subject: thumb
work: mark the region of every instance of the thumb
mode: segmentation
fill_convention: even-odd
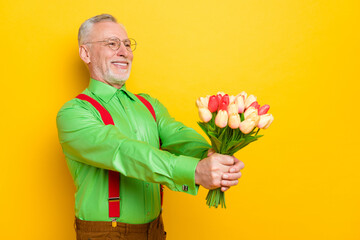
[[[219,162],[224,165],[230,166],[234,165],[234,157],[226,155],[219,154],[221,155],[219,155],[220,159]]]
[[[211,149],[208,150],[208,154],[207,155],[208,157],[215,153],[215,150],[211,148]]]

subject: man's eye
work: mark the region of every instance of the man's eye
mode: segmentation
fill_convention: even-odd
[[[116,42],[108,42],[108,45],[111,46],[115,46],[116,44]]]

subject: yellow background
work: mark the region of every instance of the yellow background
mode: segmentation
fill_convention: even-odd
[[[55,117],[61,106],[86,88],[89,77],[85,66],[78,57],[77,40],[78,27],[86,18],[103,13],[111,13],[127,27],[129,36],[139,41],[135,52],[132,73],[127,85],[133,93],[146,92],[162,101],[174,117],[199,131],[195,99],[221,90],[230,94],[236,94],[244,90],[257,96],[260,104],[269,104],[275,119],[270,129],[259,132],[266,135],[235,155],[246,164],[240,183],[226,193],[227,209],[209,209],[205,204],[206,190],[202,187],[197,197],[165,190],[164,218],[169,240],[195,239],[292,240],[312,239],[341,240],[360,239],[359,142],[359,35],[359,1],[328,1],[324,0],[270,1],[122,1],[116,0],[8,1],[0,0],[1,59],[1,160],[0,239],[75,239],[73,226],[74,214],[74,186],[66,165],[57,136]]]

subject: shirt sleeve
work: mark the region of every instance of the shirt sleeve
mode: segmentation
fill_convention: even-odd
[[[65,104],[58,113],[56,120],[59,139],[64,153],[67,158],[73,160],[96,167],[116,171],[128,177],[136,178],[145,181],[163,184],[173,191],[179,191],[188,193],[193,195],[197,194],[198,188],[195,184],[195,171],[199,158],[189,156],[173,154],[169,152],[160,150],[147,143],[129,138],[122,133],[119,129],[112,125],[104,125],[102,121],[88,108],[86,104],[81,104],[78,99],[73,99]]]
[[[150,101],[154,109],[156,115],[156,119],[158,126],[159,135],[161,140],[161,149],[165,150],[178,156],[189,156],[197,158],[202,159],[206,157],[208,151],[211,147],[205,139],[205,138],[198,133],[192,128],[186,126],[182,123],[176,120],[170,115],[168,111],[162,103],[156,99],[151,97],[146,94],[140,94],[144,97],[149,101]],[[180,166],[174,170],[176,176],[186,174],[181,170],[187,167],[187,162],[182,162],[184,166]],[[194,173],[192,173],[192,174],[194,178]],[[189,179],[192,176],[188,176]],[[199,186],[194,186],[197,188]]]

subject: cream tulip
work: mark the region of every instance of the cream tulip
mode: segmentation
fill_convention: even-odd
[[[199,115],[199,116],[201,120],[202,121],[206,123],[210,121],[212,118],[212,114],[209,110],[209,109],[202,107],[198,109]]]
[[[231,103],[235,103],[236,97],[232,95],[230,95],[229,97],[229,101],[230,105]]]
[[[245,109],[244,98],[241,96],[237,96],[235,102],[236,106],[237,104],[238,109],[238,113],[243,113]]]
[[[236,104],[234,103],[232,103],[228,105],[228,113],[229,115],[237,113],[235,114],[238,114],[238,109]]]
[[[230,114],[229,117],[229,124],[228,124],[230,128],[234,129],[239,128],[240,124],[241,120],[240,122],[240,117],[238,113],[232,113],[234,114]]]
[[[246,98],[245,105],[245,109],[247,109],[251,104],[257,100],[257,97],[253,96],[255,95],[250,95]]]
[[[257,109],[253,107],[250,107],[245,110],[244,114],[245,120],[248,116],[249,115],[254,112],[256,112],[257,114],[258,110]]]
[[[240,123],[239,128],[242,133],[247,134],[251,132],[254,128],[256,126],[256,122],[250,119],[248,119],[244,120],[244,121]]]
[[[260,120],[258,124],[257,125],[258,128],[262,129],[266,129],[270,126],[274,119],[273,115],[271,114],[263,114],[265,115],[260,115]]]
[[[219,91],[221,92],[219,92],[215,95],[219,95],[224,96],[225,94],[226,93]]]
[[[245,101],[247,97],[247,93],[244,91],[243,91],[237,95],[236,98],[240,96],[242,97],[244,102],[245,102]]]
[[[210,96],[206,96],[204,99],[204,97],[200,97],[200,98],[196,100],[196,106],[199,108],[208,108],[208,105]]]
[[[228,114],[226,110],[219,110],[216,116],[215,121],[216,126],[221,127],[219,128],[223,128],[227,126],[228,120]]]
[[[244,119],[247,120],[249,120],[254,121],[256,125],[259,123],[260,119],[260,116],[256,113],[258,112],[253,112],[247,116],[248,117]]]

